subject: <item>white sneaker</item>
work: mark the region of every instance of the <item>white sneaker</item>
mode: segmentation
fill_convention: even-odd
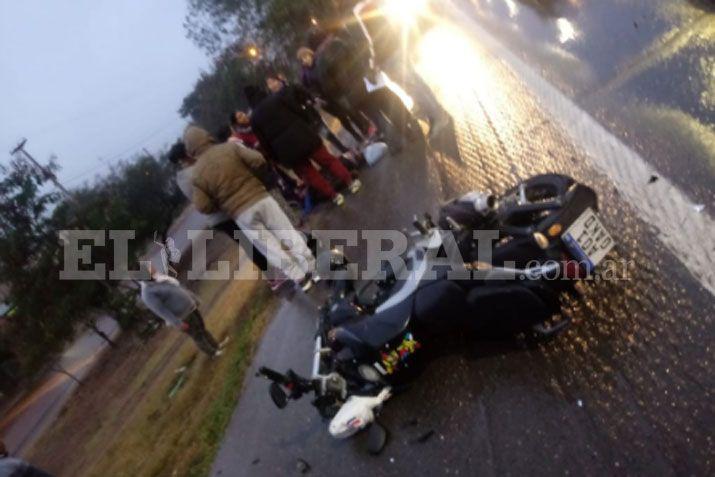
[[[356,194],[357,193],[361,190],[362,186],[362,184],[360,180],[359,179],[355,179],[349,186],[349,190],[352,194]]]
[[[340,206],[344,205],[345,201],[345,197],[341,194],[337,194],[333,199],[333,203],[338,206]]]
[[[313,279],[311,274],[309,273],[298,284],[302,291],[306,293],[310,290],[311,290],[314,284]]]

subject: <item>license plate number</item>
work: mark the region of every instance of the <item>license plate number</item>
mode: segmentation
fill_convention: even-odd
[[[588,208],[569,228],[562,237],[563,240],[567,247],[577,260],[584,262],[589,272],[595,268],[615,246],[615,242],[593,209]]]

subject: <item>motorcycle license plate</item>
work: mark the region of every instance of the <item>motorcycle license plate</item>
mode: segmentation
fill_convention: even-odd
[[[593,209],[588,208],[568,229],[563,235],[562,239],[573,256],[580,262],[584,263],[589,273],[596,267],[615,246],[615,242]]]

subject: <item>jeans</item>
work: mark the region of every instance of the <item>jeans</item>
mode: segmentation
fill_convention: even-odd
[[[188,317],[184,319],[184,323],[188,326],[186,332],[193,340],[199,349],[210,356],[214,356],[219,349],[219,345],[206,328],[203,318],[198,310],[194,310]]]

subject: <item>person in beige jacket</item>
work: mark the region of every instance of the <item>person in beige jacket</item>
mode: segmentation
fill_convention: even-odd
[[[193,181],[194,190],[192,200],[197,209],[205,215],[221,211],[233,218],[255,247],[267,257],[269,264],[297,283],[306,291],[312,286],[315,260],[302,235],[295,230],[292,224],[277,202],[270,195],[254,173],[267,163],[261,153],[236,143],[215,144],[208,132],[196,126],[189,126],[184,132],[184,142],[188,155],[196,160]],[[281,242],[289,247],[284,248]]]

